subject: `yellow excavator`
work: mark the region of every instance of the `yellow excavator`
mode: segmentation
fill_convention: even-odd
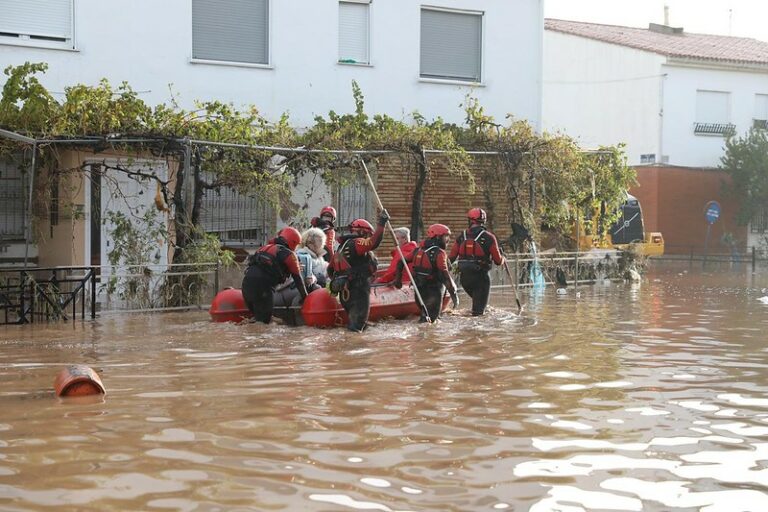
[[[627,198],[620,208],[618,219],[606,231],[602,229],[602,224],[606,216],[603,208],[597,208],[584,218],[578,218],[574,225],[574,237],[578,242],[578,250],[584,251],[596,248],[630,251],[648,256],[660,256],[664,254],[664,240],[661,232],[645,232],[640,202],[633,196],[627,193]]]

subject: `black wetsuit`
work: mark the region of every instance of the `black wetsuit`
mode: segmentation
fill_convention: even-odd
[[[286,247],[277,243],[268,243],[248,259],[248,267],[241,285],[244,301],[256,320],[267,324],[271,321],[273,310],[273,297],[274,287],[285,280],[286,276],[291,275],[302,297],[306,297],[307,293],[300,271],[298,261],[294,252]]]

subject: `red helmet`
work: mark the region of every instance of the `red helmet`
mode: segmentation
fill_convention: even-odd
[[[288,248],[293,251],[297,247],[301,240],[301,235],[298,230],[292,227],[285,227],[278,232],[278,237],[282,238],[286,243]]]
[[[368,233],[368,234],[372,234],[374,230],[372,225],[368,221],[364,219],[355,219],[349,226],[350,230],[355,231],[364,231]]]
[[[483,223],[485,222],[487,218],[486,213],[483,209],[479,208],[473,208],[468,211],[467,216],[469,220],[478,222]]]
[[[434,224],[428,227],[427,234],[427,238],[432,238],[441,236],[446,235],[451,235],[449,227],[443,224]]]
[[[326,214],[331,216],[334,221],[336,220],[337,214],[336,210],[334,207],[330,206],[326,206],[321,209],[320,214],[321,217]]]

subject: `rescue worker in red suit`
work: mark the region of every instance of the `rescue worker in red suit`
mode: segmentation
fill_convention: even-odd
[[[432,224],[427,231],[427,238],[413,254],[412,261],[409,265],[416,285],[432,322],[436,321],[440,316],[444,294],[447,289],[452,300],[454,309],[458,307],[459,302],[455,285],[448,270],[446,247],[451,234],[449,228],[442,224]],[[398,288],[402,287],[402,275],[404,268],[404,262],[399,261],[394,285]],[[421,313],[421,322],[427,321],[423,307]]]
[[[331,259],[334,252],[334,246],[336,241],[335,232],[335,223],[337,214],[336,209],[331,206],[326,206],[321,209],[319,217],[313,217],[310,221],[311,226],[321,229],[326,236],[325,253],[323,256],[326,261],[330,262]]]
[[[394,228],[395,238],[400,250],[396,248],[391,251],[391,261],[389,267],[375,279],[374,283],[389,283],[394,281],[397,273],[397,268],[400,261],[400,252],[401,251],[407,262],[411,262],[413,253],[419,247],[416,242],[410,240],[410,229],[406,227]],[[407,274],[401,277],[407,283]]]
[[[301,239],[300,233],[294,227],[286,227],[281,230],[276,237],[260,248],[248,258],[248,266],[242,284],[242,293],[246,304],[256,321],[270,323],[272,316],[274,287],[281,283],[290,275],[293,279],[302,301],[306,298],[307,292],[301,273],[298,260],[294,252]]]
[[[370,310],[370,289],[371,279],[377,268],[377,262],[373,251],[380,245],[383,235],[384,227],[389,219],[388,213],[383,209],[378,219],[378,225],[375,231],[370,223],[364,219],[358,219],[352,222],[349,226],[351,234],[340,237],[338,249],[334,254],[328,267],[328,273],[331,280],[330,288],[331,293],[338,294],[341,303],[348,315],[348,329],[352,331],[361,332],[366,326]]]
[[[500,266],[505,262],[504,258],[500,251],[496,237],[484,227],[487,218],[485,210],[478,208],[471,208],[468,213],[468,228],[456,240],[450,251],[449,259],[452,263],[458,258],[461,285],[472,299],[472,316],[483,315],[488,303],[490,291],[490,270],[493,263]]]

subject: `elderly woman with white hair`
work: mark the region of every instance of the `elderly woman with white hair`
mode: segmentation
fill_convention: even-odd
[[[308,293],[325,286],[327,281],[327,267],[328,263],[324,260],[326,236],[320,228],[311,228],[301,233],[301,243],[295,252],[298,259],[305,285]],[[290,310],[280,310],[283,308],[300,305],[300,294],[292,280],[288,279],[276,287],[273,296],[275,311],[275,316],[293,321],[295,320]]]

